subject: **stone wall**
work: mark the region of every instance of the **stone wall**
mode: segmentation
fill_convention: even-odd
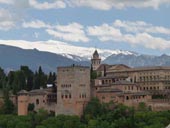
[[[72,66],[68,67],[60,67],[58,68],[57,83],[57,103],[56,114],[60,114],[75,115],[81,115],[86,104],[90,99],[91,95],[90,94],[90,70],[88,67],[76,66]]]

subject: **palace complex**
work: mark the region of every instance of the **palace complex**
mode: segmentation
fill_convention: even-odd
[[[21,90],[18,94],[17,103],[18,101],[18,115],[26,115],[28,112],[28,107],[30,104],[34,104],[34,110],[36,111],[41,108],[42,108],[50,112],[55,112],[56,115],[60,114],[75,115],[82,115],[83,111],[85,107],[88,102],[92,97],[96,97],[102,102],[108,103],[109,102],[120,103],[128,106],[132,106],[137,107],[139,103],[143,102],[154,111],[166,110],[170,109],[170,67],[164,67],[160,66],[148,67],[132,68],[122,64],[112,65],[105,64],[101,64],[101,59],[96,49],[93,55],[91,61],[93,72],[96,72],[97,78],[93,80],[90,79],[90,74],[91,70],[90,67],[78,66],[74,65],[66,67],[57,67],[57,79],[55,84],[56,86],[55,92],[52,88],[43,89],[39,89],[30,91]]]

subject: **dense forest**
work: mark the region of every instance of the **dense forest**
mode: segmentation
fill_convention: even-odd
[[[45,88],[47,84],[53,84],[56,78],[56,74],[54,73],[45,74],[40,66],[37,71],[33,72],[34,71],[30,70],[28,66],[22,66],[21,65],[20,70],[14,71],[10,71],[9,73],[5,73],[3,69],[1,67],[0,70],[0,89],[4,90],[7,89],[13,92],[12,93],[12,94],[16,94],[19,91],[23,89],[29,91],[33,89],[39,89],[41,87]]]
[[[31,112],[26,116],[18,116],[14,114],[6,115],[0,115],[0,127],[3,128],[165,128],[170,122],[170,111],[154,112],[150,110],[146,107],[144,103],[141,103],[137,109],[136,111],[136,109],[121,105],[121,104],[117,105],[113,103],[100,103],[98,99],[92,99],[88,104],[84,111],[82,117],[74,116],[62,115],[54,116],[53,114],[49,114],[44,110],[40,110],[37,113],[29,111]]]

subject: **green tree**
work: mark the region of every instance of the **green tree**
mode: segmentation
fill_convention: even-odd
[[[28,66],[21,66],[20,69],[23,73],[25,77],[25,83],[26,85],[25,90],[29,90],[28,91],[32,90],[33,86],[33,79],[34,73],[30,70]]]
[[[87,105],[84,111],[84,117],[83,115],[84,120],[88,122],[90,119],[93,119],[99,116],[100,116],[106,112],[106,109],[104,105],[100,103],[99,99],[95,98],[93,98]]]
[[[9,92],[8,88],[5,88],[3,91],[4,99],[4,103],[2,107],[1,108],[1,113],[6,114],[13,114],[15,111],[15,107],[13,103],[10,99],[9,96]]]
[[[45,88],[47,83],[47,75],[45,75],[45,74],[42,70],[41,65],[38,70],[39,71],[35,73],[34,78],[34,87],[32,88],[37,89],[39,89],[41,87]]]
[[[3,84],[5,81],[6,76],[3,69],[1,67],[0,70],[0,88],[2,89],[3,88]]]
[[[34,107],[35,107],[34,103],[29,103],[28,106],[28,111],[34,111]]]
[[[149,109],[144,102],[140,102],[138,106],[138,111],[144,111],[142,112],[147,111],[149,110]]]

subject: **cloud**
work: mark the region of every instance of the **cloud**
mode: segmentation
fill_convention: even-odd
[[[67,25],[51,25],[44,22],[40,20],[35,20],[33,21],[27,22],[23,22],[22,25],[23,28],[29,28],[40,29],[44,29],[47,33],[55,38],[61,39],[66,41],[77,42],[88,42],[89,40],[89,39],[86,35],[84,30],[84,26],[80,25],[82,24],[76,23],[71,23]]]
[[[149,24],[143,21],[134,21],[136,22],[126,21],[117,20],[113,23],[114,27],[115,27],[124,29],[126,32],[139,33],[144,32],[151,33],[155,34],[153,33],[160,34],[165,34],[170,35],[170,28],[166,28],[161,26],[154,26],[151,24]]]
[[[96,36],[98,37],[100,41],[115,40],[115,41],[122,37],[122,32],[121,34],[120,30],[108,25],[109,24],[104,24],[100,26],[92,26],[87,28],[87,33],[92,36]]]
[[[56,9],[60,9],[68,7],[87,7],[99,10],[109,10],[113,8],[118,9],[123,9],[131,7],[134,8],[152,8],[157,9],[162,5],[170,5],[170,0],[50,0],[54,2],[35,0],[0,0],[0,4],[7,4],[15,6],[19,6],[19,8],[29,7],[34,8],[40,10]]]
[[[170,48],[170,41],[166,39],[170,34],[170,29],[160,26],[155,26],[151,24],[147,23],[143,21],[133,21],[135,22],[127,21],[116,20],[111,24],[109,24],[105,23],[101,25],[97,26],[89,26],[85,27],[82,25],[78,23],[71,23],[67,25],[61,25],[59,24],[55,25],[51,25],[39,20],[29,22],[25,22],[21,25],[26,28],[32,28],[39,29],[43,28],[47,33],[57,39],[60,39],[65,41],[76,42],[89,42],[92,37],[96,37],[98,39],[102,42],[114,41],[115,42],[124,42],[134,46],[143,46],[147,48],[154,49],[159,49],[161,50]],[[159,37],[161,33],[164,37]],[[157,34],[157,36],[153,36],[152,34]]]
[[[109,10],[113,8],[119,9],[123,9],[128,7],[141,8],[146,8],[150,7],[155,9],[159,8],[160,5],[165,4],[165,5],[170,4],[170,1],[168,0],[70,0],[70,2],[68,2],[70,6],[77,7],[89,7],[94,9],[103,10]]]
[[[156,36],[152,36],[151,34],[148,33],[154,33],[154,31],[154,30],[158,30],[155,33],[158,33],[169,34],[169,31],[162,27],[160,27],[162,30],[163,31],[159,31],[159,27],[151,25],[144,22],[129,22],[133,25],[129,26],[126,24],[121,24],[125,22],[120,21],[116,21],[111,25],[107,24],[103,24],[99,26],[91,26],[87,27],[87,32],[89,36],[92,36],[97,38],[102,42],[114,41],[115,42],[124,42],[134,46],[143,46],[150,49],[157,49],[162,50],[169,49],[170,47],[170,40]],[[123,32],[119,27],[122,27],[128,30],[127,32]],[[133,26],[134,24],[135,28],[134,28],[130,26]],[[134,33],[129,33],[129,31],[132,32]],[[151,26],[147,28],[146,26]],[[142,26],[144,27],[141,27]]]
[[[65,8],[66,6],[65,2],[64,2],[61,0],[57,0],[54,2],[48,3],[50,2],[38,2],[38,0],[29,0],[29,2],[30,6],[35,8],[36,9],[44,10],[51,9]]]
[[[4,9],[1,8],[0,11],[0,30],[5,30],[6,31],[14,27],[15,26],[15,22],[12,15],[8,10]]]
[[[35,29],[42,28],[50,28],[51,26],[40,20],[33,20],[35,21],[25,22],[25,20],[22,24],[22,27],[27,28],[37,28]]]
[[[13,4],[13,0],[0,0],[0,3],[3,4]]]
[[[57,25],[53,28],[51,29],[47,29],[46,32],[50,35],[54,36],[55,38],[59,38],[65,40],[65,41],[80,42],[88,42],[89,40],[89,39],[86,35],[84,31],[84,27],[78,23],[71,23],[67,25]]]

